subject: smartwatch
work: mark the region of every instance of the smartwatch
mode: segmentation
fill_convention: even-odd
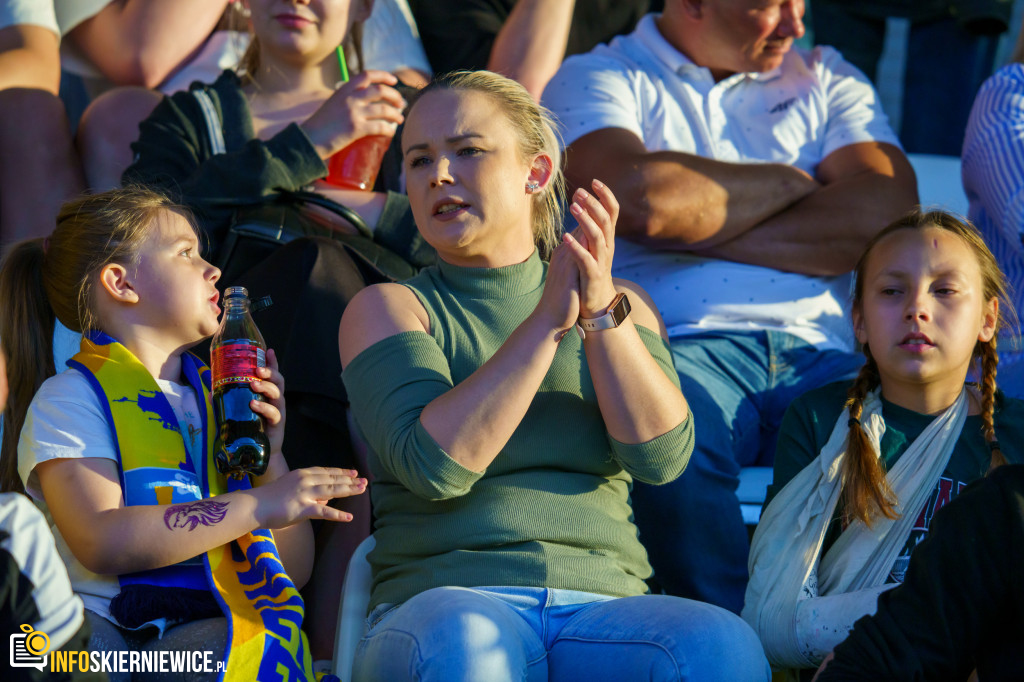
[[[618,327],[628,316],[631,310],[629,300],[625,293],[618,293],[612,301],[605,314],[595,318],[588,318],[578,317],[576,328],[582,339],[586,332],[599,331]]]

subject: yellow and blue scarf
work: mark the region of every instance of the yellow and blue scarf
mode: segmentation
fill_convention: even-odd
[[[202,421],[204,450],[200,472],[192,464],[173,409],[151,374],[129,350],[102,331],[84,334],[79,352],[67,364],[83,373],[97,394],[113,434],[119,461],[119,472],[126,505],[164,505],[192,502],[234,490],[251,488],[249,479],[227,479],[216,471],[212,455],[213,425],[209,367],[189,352],[182,355],[183,374],[197,395]],[[314,680],[306,636],[301,629],[304,607],[300,594],[284,570],[271,531],[256,530],[204,554],[201,563],[195,561],[119,577],[122,585],[139,584],[212,590],[228,622],[228,636],[222,680]]]

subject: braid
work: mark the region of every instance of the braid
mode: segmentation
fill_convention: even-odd
[[[863,410],[863,402],[868,392],[880,382],[876,363],[869,353],[867,361],[860,370],[854,382],[848,390],[845,406],[850,409],[850,419],[860,420]]]
[[[980,343],[981,349],[982,377],[981,385],[982,395],[982,416],[984,432],[984,436],[991,450],[991,458],[989,472],[1007,463],[1007,461],[1002,453],[995,433],[994,420],[996,381],[998,358],[996,347],[996,337],[994,334],[992,339],[986,343]]]
[[[879,463],[879,457],[860,422],[863,411],[863,402],[868,392],[879,384],[880,379],[876,363],[865,344],[864,351],[868,359],[849,390],[846,405],[849,409],[850,420],[847,450],[842,467],[844,517],[847,522],[858,518],[870,527],[873,513],[878,512],[890,519],[899,517],[894,507],[893,494]]]

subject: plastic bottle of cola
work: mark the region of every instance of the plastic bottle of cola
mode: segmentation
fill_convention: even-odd
[[[211,340],[213,407],[218,429],[214,447],[215,464],[220,473],[239,479],[245,474],[262,475],[266,471],[271,453],[262,418],[249,407],[251,399],[262,400],[262,396],[251,389],[251,382],[259,380],[255,368],[266,366],[266,344],[250,314],[250,304],[247,290],[243,287],[227,287],[224,298],[224,312],[220,327]]]

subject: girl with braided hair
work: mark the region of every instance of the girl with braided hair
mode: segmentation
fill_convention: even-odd
[[[867,360],[852,385],[841,382],[809,392],[791,404],[781,424],[774,474],[748,562],[751,578],[742,615],[758,632],[770,661],[776,667],[813,668],[844,638],[858,617],[875,612],[877,595],[901,582],[914,547],[926,536],[934,512],[959,493],[962,488],[1003,463],[1024,461],[1024,402],[1003,396],[996,388],[997,338],[1005,319],[1014,319],[1004,275],[975,227],[946,212],[915,210],[888,226],[870,242],[856,267],[852,314],[854,331]],[[978,384],[967,384],[968,375],[981,376]]]

